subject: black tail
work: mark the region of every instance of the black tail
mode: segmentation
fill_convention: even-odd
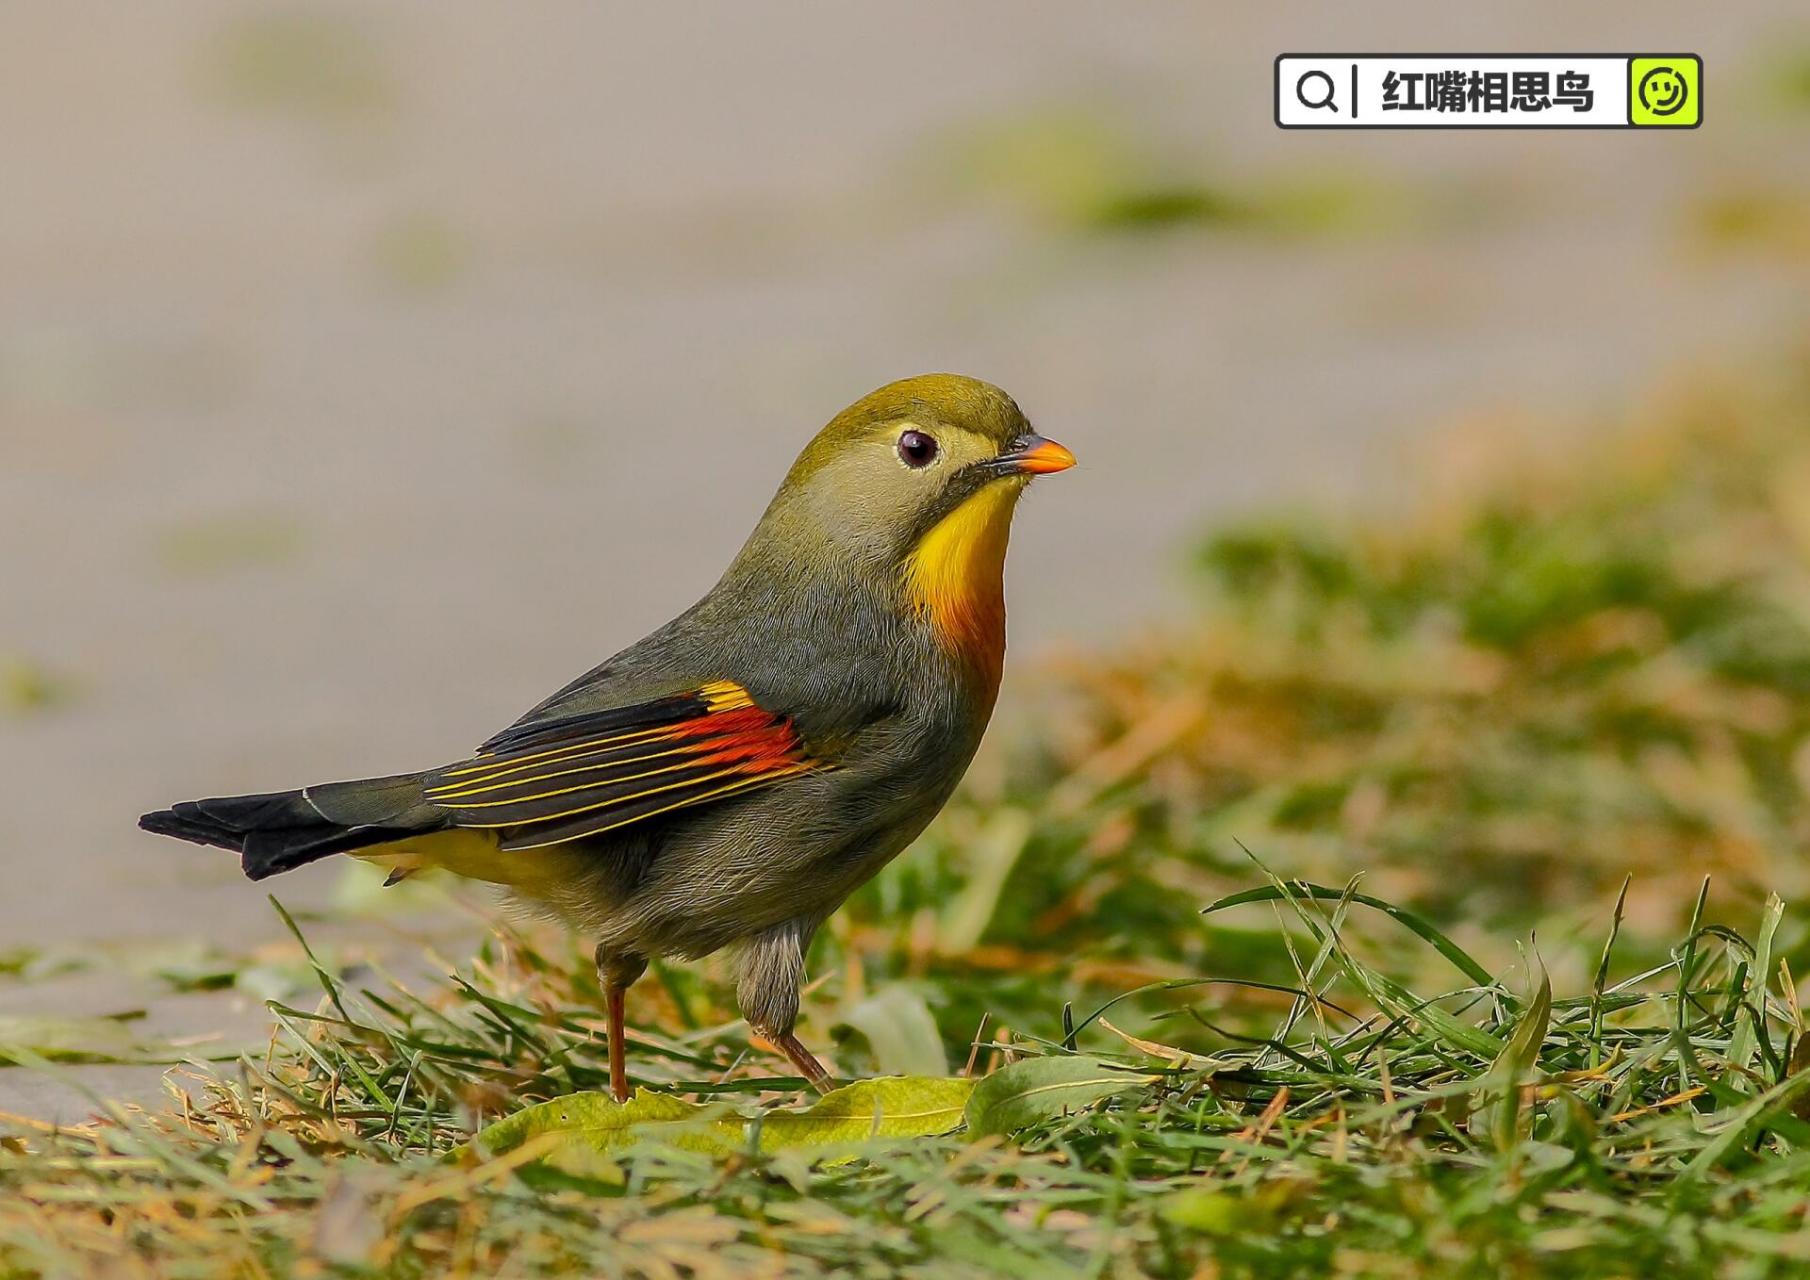
[[[447,826],[447,814],[424,800],[419,774],[325,785],[287,792],[197,800],[143,815],[138,822],[143,830],[239,852],[244,873],[254,882],[336,854],[407,838]]]

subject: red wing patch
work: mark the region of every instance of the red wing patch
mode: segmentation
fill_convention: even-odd
[[[500,830],[502,849],[527,849],[584,838],[672,811],[761,788],[825,766],[807,756],[789,719],[763,711],[740,685],[724,681],[648,703],[516,727],[491,740],[475,759],[440,770],[428,777],[427,799],[451,813],[457,826]]]

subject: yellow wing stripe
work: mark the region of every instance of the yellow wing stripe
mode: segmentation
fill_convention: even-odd
[[[664,725],[657,727],[590,739],[526,755],[505,755],[490,759],[481,759],[471,764],[443,771],[444,776],[452,777],[506,769],[565,756],[578,752],[604,749],[653,739],[663,735],[670,735],[674,726]]]
[[[462,810],[516,805],[544,799],[548,799],[663,775],[688,768],[697,768],[697,761],[693,760],[625,776],[608,778],[599,781],[501,800],[475,801],[451,800],[441,796],[433,796],[433,802],[442,807]],[[591,807],[631,802],[648,792],[634,792],[621,797],[611,797]],[[507,784],[511,786],[529,785],[542,779],[534,778]],[[534,818],[535,823],[567,815],[550,815],[545,818]],[[720,774],[706,774],[696,780],[706,780]]]
[[[628,766],[678,755],[695,755],[699,751],[697,745],[686,745],[608,761],[601,764],[580,764],[571,768],[557,768],[544,772],[538,771],[542,766],[530,764],[504,770],[482,778],[464,780],[427,789],[428,797],[438,803],[602,769]],[[584,757],[574,757],[567,760],[542,763],[557,765],[569,764]],[[510,777],[506,775],[529,773],[527,777]],[[620,780],[607,778],[598,783]],[[594,754],[608,754],[601,750]]]
[[[735,783],[694,796],[688,796],[662,808],[630,815],[575,834],[568,834],[533,844],[509,844],[510,851],[530,850],[592,837],[681,808],[756,787],[765,783],[812,771],[820,767],[809,762],[791,767],[745,778]],[[580,814],[586,810],[573,811]]]
[[[526,736],[525,751],[495,745],[459,767],[443,769],[425,793],[430,802],[450,812],[458,828],[479,831],[514,829],[515,839],[501,842],[510,850],[538,848],[581,839],[687,807],[758,788],[826,766],[821,762],[787,755],[777,740],[748,754],[737,749],[743,739],[762,731],[743,722],[760,717],[731,716],[733,729],[714,734],[713,715],[760,710],[746,687],[723,679],[648,704],[599,714],[620,724],[640,719],[645,727],[598,731],[573,739],[588,717],[576,716],[567,724],[529,725],[501,736],[503,743]],[[771,717],[771,728],[786,733],[790,747],[797,747],[786,721]]]
[[[488,829],[527,825],[539,825],[601,809],[615,809],[648,797],[729,776],[739,777],[749,784],[785,777],[813,767],[807,763],[750,776],[733,767],[674,783],[652,788],[623,797],[613,797],[606,802],[582,805],[559,812],[537,816],[525,822],[520,818],[498,822],[460,822],[461,826]],[[722,794],[721,790],[683,797],[672,808],[682,807]],[[637,813],[623,821],[638,821],[654,815],[650,813]],[[653,813],[667,812],[663,808]]]
[[[590,739],[529,754],[502,755],[492,759],[481,758],[465,766],[442,771],[445,777],[461,777],[517,767],[585,752],[650,740],[671,733],[675,726],[669,724]],[[744,687],[732,681],[715,681],[699,687],[695,693],[704,700],[707,713],[741,710],[755,706],[753,698]]]

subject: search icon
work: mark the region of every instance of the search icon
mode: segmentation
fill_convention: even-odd
[[[1303,73],[1299,78],[1296,85],[1296,96],[1303,106],[1313,110],[1329,108],[1336,114],[1339,110],[1335,100],[1335,86],[1331,77],[1327,72],[1315,69]],[[1312,99],[1308,94],[1308,87],[1311,82],[1316,80],[1324,83],[1324,93]]]

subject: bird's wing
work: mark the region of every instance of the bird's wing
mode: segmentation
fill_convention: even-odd
[[[490,739],[473,759],[435,771],[426,780],[426,799],[450,813],[456,826],[501,830],[502,849],[528,849],[587,837],[659,815],[771,785],[789,777],[829,766],[807,754],[790,720],[760,708],[745,688],[727,680],[632,705],[521,724]]]

